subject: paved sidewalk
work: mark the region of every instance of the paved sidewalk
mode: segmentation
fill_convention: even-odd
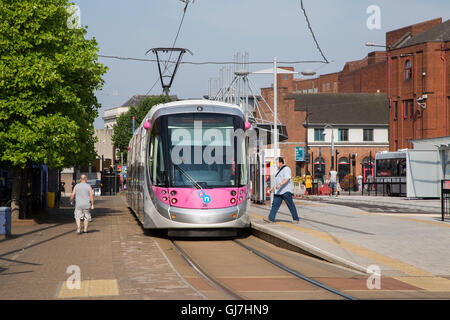
[[[450,251],[448,247],[450,240],[450,221],[440,222],[440,214],[434,213],[395,214],[391,213],[373,213],[352,207],[333,204],[315,199],[317,201],[296,200],[300,221],[299,225],[291,224],[292,218],[287,207],[283,205],[278,213],[274,224],[264,222],[262,218],[267,217],[270,209],[268,205],[252,205],[251,210],[252,228],[273,235],[327,260],[365,272],[369,266],[378,266],[381,270],[381,275],[392,277],[409,284],[428,291],[450,293]],[[421,206],[425,208],[430,203],[428,212],[433,212],[435,203],[426,201],[419,203],[411,202],[411,206]],[[401,204],[404,199],[399,198],[394,202]]]
[[[112,197],[102,196],[95,199],[96,208],[93,213],[93,220],[90,224],[88,234],[76,235],[76,225],[73,218],[73,208],[68,206],[68,198],[64,198],[65,207],[58,209],[49,209],[49,213],[40,219],[37,224],[29,221],[12,224],[12,239],[0,239],[0,299],[169,299],[204,299],[201,295],[183,280],[168,262],[157,242],[144,234],[142,229],[128,210],[121,196]],[[73,280],[78,269],[81,274],[80,289],[67,287],[67,280]]]
[[[311,196],[306,200],[310,201],[327,202],[325,203],[340,204],[350,206],[365,206],[367,211],[385,212],[383,213],[394,212],[399,212],[414,213],[441,213],[441,199],[413,199],[404,197],[370,196],[350,195],[342,195],[330,197],[331,196]]]

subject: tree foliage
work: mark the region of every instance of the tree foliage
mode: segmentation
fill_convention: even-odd
[[[95,39],[86,39],[87,28],[83,27],[76,29],[68,28],[69,11],[69,0],[0,0],[0,161],[16,168],[23,168],[31,164],[45,164],[54,168],[59,168],[72,166],[95,159],[94,138],[94,128],[93,123],[98,114],[97,110],[100,106],[94,94],[103,84],[102,76],[107,69],[97,61],[98,46]]]
[[[129,110],[125,113],[121,114],[113,128],[112,140],[115,147],[123,151],[127,148],[132,137],[132,121],[133,115],[135,118],[135,128],[137,128],[142,122],[150,109],[154,106],[166,102],[165,96],[161,95],[159,96],[154,96],[148,97],[141,102],[138,106],[131,106]]]

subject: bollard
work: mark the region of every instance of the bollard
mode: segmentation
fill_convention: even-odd
[[[48,192],[47,195],[47,207],[50,208],[54,208],[55,206],[55,192]]]
[[[6,238],[7,237],[11,234],[11,208],[9,207],[0,207],[0,234],[4,234]]]

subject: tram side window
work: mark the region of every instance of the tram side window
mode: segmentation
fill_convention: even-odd
[[[406,159],[401,159],[399,162],[399,176],[406,177]]]
[[[376,161],[376,176],[379,177],[385,177],[392,176],[393,172],[392,165],[392,161],[389,159],[382,159]]]
[[[162,141],[160,136],[153,132],[151,138],[150,155],[149,159],[150,163],[150,174],[152,185],[159,186],[165,186],[166,177],[164,159],[163,146]]]
[[[392,172],[393,172],[392,176],[397,177],[399,176],[400,167],[399,165],[400,159],[392,159],[391,162]]]
[[[238,148],[240,147],[242,151],[237,153],[241,157],[239,166],[240,168],[239,182],[239,186],[243,186],[247,185],[248,174],[247,169],[247,156],[246,151],[247,139],[244,139],[244,140]]]

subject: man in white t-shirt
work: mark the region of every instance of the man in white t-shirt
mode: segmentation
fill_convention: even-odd
[[[263,220],[272,224],[275,220],[275,216],[281,205],[283,200],[284,200],[290,211],[293,219],[293,224],[299,224],[299,219],[298,214],[292,197],[293,195],[293,185],[291,177],[291,169],[284,164],[284,159],[280,157],[276,159],[276,164],[279,169],[275,176],[275,188],[270,191],[274,193],[274,198],[271,210],[268,217]]]
[[[330,196],[334,195],[334,191],[336,187],[337,183],[337,171],[333,170],[335,169],[333,167],[329,172],[329,187],[330,187],[332,191],[330,195]],[[337,197],[337,192],[336,195]]]

